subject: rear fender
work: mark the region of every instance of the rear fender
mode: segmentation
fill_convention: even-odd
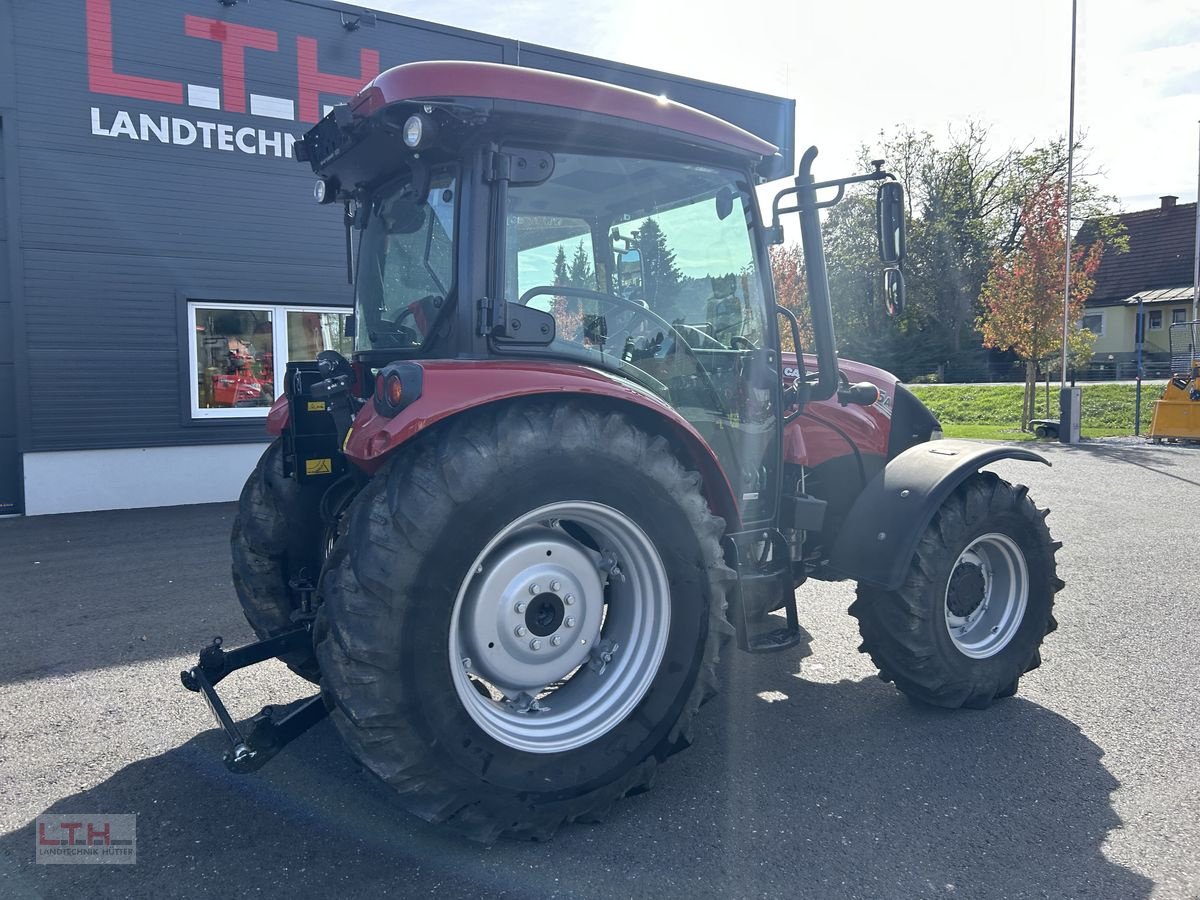
[[[358,415],[342,449],[349,460],[369,474],[378,470],[394,451],[439,422],[468,411],[501,402],[530,397],[583,397],[627,413],[644,427],[667,437],[682,453],[682,461],[701,475],[706,497],[714,513],[725,518],[728,530],[736,530],[740,522],[734,493],[711,447],[688,421],[654,394],[624,379],[581,365],[528,361],[502,361],[440,360],[421,362],[423,381],[420,396],[393,417],[382,416],[369,401]]]
[[[840,576],[894,590],[902,584],[918,542],[934,514],[957,487],[987,464],[1006,458],[1039,462],[1049,466],[1050,462],[1037,453],[1014,447],[1001,447],[960,440],[938,440],[917,445],[896,456],[867,485],[854,504],[836,539],[828,566]]]
[[[276,437],[280,436],[287,428],[290,418],[289,403],[286,393],[282,393],[275,401],[269,410],[266,421],[266,429],[269,434]]]

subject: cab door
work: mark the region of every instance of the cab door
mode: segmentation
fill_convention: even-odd
[[[745,527],[766,525],[775,518],[780,466],[780,380],[777,334],[765,255],[756,236],[756,209],[749,177],[734,169],[685,162],[559,151],[553,154],[553,174],[536,184],[509,184],[504,202],[504,294],[509,303],[520,302],[555,316],[555,340],[544,348],[522,347],[521,354],[550,354],[608,369],[655,391],[695,427],[717,454],[739,504]]]

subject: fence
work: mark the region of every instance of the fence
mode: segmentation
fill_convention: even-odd
[[[1026,375],[1024,363],[1015,362],[1010,365],[1006,364],[970,366],[943,366],[938,373],[928,376],[921,376],[911,379],[912,383],[1024,383]],[[1068,369],[1068,380],[1080,382],[1135,381],[1138,375],[1136,361],[1121,361],[1093,360],[1088,366],[1077,369]],[[1165,380],[1171,376],[1173,363],[1167,359],[1144,360],[1142,367],[1142,379],[1147,380]],[[1057,381],[1059,376],[1058,367],[1049,370],[1050,381]],[[1039,369],[1037,375],[1038,382],[1046,382],[1047,370]]]

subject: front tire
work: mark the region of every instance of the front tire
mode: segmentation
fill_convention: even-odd
[[[714,685],[719,634],[731,631],[724,617],[727,570],[719,544],[724,522],[710,513],[695,474],[685,471],[662,438],[650,437],[621,416],[569,404],[520,404],[478,412],[428,435],[388,464],[354,502],[345,538],[334,549],[322,585],[317,652],[333,721],[354,755],[396,790],[400,804],[428,821],[443,822],[477,841],[506,836],[546,839],[565,821],[599,819],[618,798],[648,788],[658,763],[689,744],[692,716]]]
[[[863,651],[870,655],[884,679],[915,699],[935,706],[985,708],[995,699],[1015,694],[1020,676],[1040,665],[1040,644],[1057,626],[1052,611],[1054,596],[1064,585],[1057,576],[1055,554],[1060,544],[1053,541],[1044,520],[1048,510],[1037,509],[1024,486],[1014,486],[988,471],[969,477],[943,504],[920,539],[904,583],[894,592],[860,584],[850,613],[858,617]]]

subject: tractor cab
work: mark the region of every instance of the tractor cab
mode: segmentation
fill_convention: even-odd
[[[355,272],[354,362],[371,374],[405,360],[488,359],[588,366],[673,410],[714,454],[739,520],[749,527],[775,520],[779,490],[783,412],[800,408],[817,388],[839,385],[830,326],[816,328],[818,371],[785,384],[781,373],[779,323],[766,249],[773,230],[761,222],[754,188],[777,163],[776,147],[728,123],[670,100],[555,73],[479,63],[433,62],[401,66],[377,77],[350,105],[334,109],[298,146],[318,175],[317,198],[346,205],[346,220],[359,234]],[[820,323],[828,322],[827,302],[814,297]]]

